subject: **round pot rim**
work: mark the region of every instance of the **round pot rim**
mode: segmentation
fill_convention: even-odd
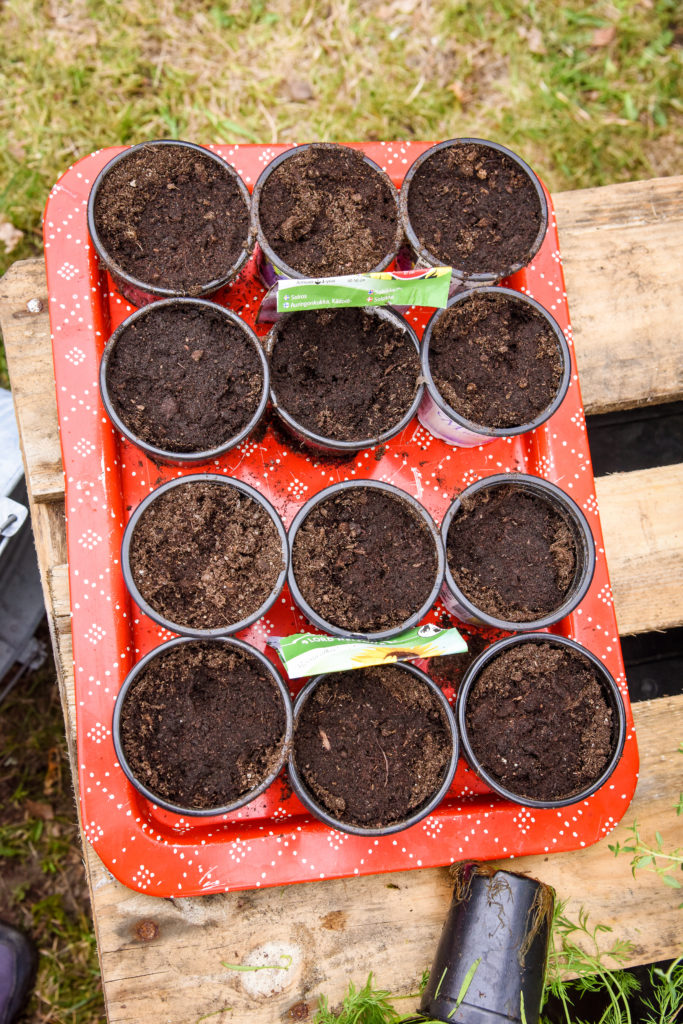
[[[338,440],[318,434],[295,419],[278,400],[271,378],[270,389],[270,399],[273,409],[286,425],[306,442],[339,454],[351,454],[384,443],[399,434],[416,415],[424,393],[424,383],[419,383],[416,388],[415,396],[409,409],[395,425],[385,430],[374,438],[355,441]],[[415,347],[419,362],[420,354],[420,342],[414,330],[404,317],[390,307],[363,307],[363,311],[387,320],[406,333]],[[281,326],[288,316],[296,316],[296,314],[288,314],[272,327],[266,339],[269,366]]]
[[[112,158],[99,172],[90,190],[87,207],[87,220],[88,232],[99,261],[112,276],[121,280],[134,289],[162,298],[202,297],[213,294],[233,279],[249,258],[253,247],[253,237],[251,225],[251,202],[248,189],[238,172],[223,158],[208,148],[187,141],[171,139],[157,139],[140,143],[127,148]],[[99,189],[110,171],[119,163],[131,155],[143,149],[158,146],[172,146],[191,149],[209,157],[233,178],[245,203],[248,221],[247,234],[241,252],[232,265],[219,277],[190,289],[169,288],[150,283],[138,278],[120,266],[109,253],[101,239],[96,225],[95,206]]]
[[[446,795],[451,785],[457,766],[459,754],[459,737],[454,712],[440,687],[424,672],[408,662],[395,662],[388,666],[404,669],[428,685],[429,689],[436,695],[443,710],[452,741],[451,757],[440,785],[432,797],[420,808],[401,821],[385,826],[365,827],[341,821],[324,808],[311,793],[299,772],[296,764],[294,736],[299,718],[304,706],[311,694],[322,682],[339,673],[328,673],[320,674],[309,680],[297,696],[294,703],[292,739],[288,757],[288,774],[292,788],[299,799],[312,813],[330,827],[349,834],[369,837],[390,835],[413,826],[430,814]]]
[[[244,641],[231,637],[177,637],[151,650],[129,671],[116,699],[112,723],[112,734],[117,761],[131,783],[142,796],[156,806],[185,817],[212,817],[227,814],[239,809],[258,797],[273,783],[286,763],[293,736],[293,715],[291,699],[287,688],[277,669],[262,652]],[[218,642],[238,649],[244,653],[252,656],[268,670],[280,694],[285,713],[285,731],[277,766],[254,788],[228,805],[216,808],[186,808],[157,795],[135,776],[125,755],[120,735],[120,723],[122,708],[129,690],[139,674],[153,660],[178,645],[208,641],[213,643]]]
[[[295,154],[311,148],[333,150],[337,151],[350,149],[361,154],[364,163],[370,166],[388,186],[396,208],[397,222],[393,249],[377,265],[361,273],[373,273],[385,270],[395,259],[401,244],[402,231],[398,191],[387,173],[374,161],[363,152],[352,146],[329,142],[311,142],[291,147],[274,158],[263,170],[257,180],[252,193],[251,214],[251,232],[266,259],[284,276],[291,279],[303,279],[313,276],[298,271],[290,266],[275,252],[266,238],[261,226],[260,215],[260,204],[262,191],[271,173],[287,159]]]
[[[480,654],[467,670],[458,690],[456,716],[464,755],[472,768],[491,790],[505,799],[519,805],[533,808],[552,809],[579,803],[594,794],[609,778],[615,769],[622,754],[626,736],[626,717],[623,700],[618,687],[610,672],[597,656],[577,642],[561,635],[540,632],[507,637],[497,641]],[[554,800],[543,800],[516,794],[504,787],[488,772],[483,768],[471,747],[466,721],[466,710],[468,696],[482,669],[506,649],[526,643],[545,643],[568,648],[585,657],[598,672],[603,691],[616,715],[616,734],[610,759],[598,778],[575,794]]]
[[[440,527],[446,558],[444,575],[446,584],[458,602],[472,615],[488,626],[503,630],[529,633],[548,627],[570,614],[584,598],[592,582],[596,564],[595,541],[586,517],[573,499],[556,484],[544,478],[524,473],[511,472],[496,474],[484,477],[470,485],[455,497],[445,514]],[[577,563],[584,553],[583,565],[578,568],[565,598],[557,609],[528,622],[520,622],[499,618],[481,609],[468,598],[454,580],[448,559],[448,534],[452,520],[462,505],[462,500],[490,487],[495,488],[506,485],[515,486],[532,492],[546,500],[551,507],[559,506],[577,525],[577,532],[583,535],[585,542],[584,551],[577,550]]]
[[[457,424],[485,438],[496,438],[516,436],[534,430],[548,420],[564,401],[571,380],[571,357],[564,333],[555,319],[539,302],[530,296],[506,287],[491,285],[457,293],[448,300],[447,309],[478,296],[486,294],[503,295],[523,305],[530,306],[544,317],[555,338],[562,367],[561,377],[552,401],[531,420],[517,426],[503,427],[486,426],[470,420],[452,408],[442,397],[434,382],[429,362],[430,345],[433,329],[443,314],[443,308],[434,312],[427,323],[423,336],[421,352],[422,373],[429,395],[441,412]]]
[[[252,624],[266,613],[278,598],[286,581],[290,560],[287,533],[279,515],[269,501],[253,487],[233,477],[209,473],[197,473],[174,478],[161,485],[147,495],[134,510],[125,528],[121,548],[121,568],[127,590],[134,601],[147,616],[165,629],[190,639],[216,639],[231,636]],[[130,564],[130,549],[133,533],[141,517],[150,505],[164,493],[174,488],[197,483],[206,483],[232,486],[257,502],[268,515],[277,530],[281,545],[283,566],[269,595],[257,610],[238,622],[207,629],[201,629],[174,622],[166,618],[154,609],[141,594],[135,582]]]
[[[533,186],[539,202],[541,218],[539,230],[528,251],[528,258],[521,262],[517,261],[498,271],[480,271],[471,273],[457,267],[452,267],[454,277],[469,282],[486,284],[508,277],[529,265],[538,252],[547,232],[549,217],[548,202],[539,178],[528,164],[518,154],[499,143],[481,138],[464,137],[445,140],[432,146],[417,158],[408,170],[400,189],[400,214],[404,232],[409,243],[418,257],[433,266],[450,266],[431,253],[427,247],[420,242],[412,226],[408,212],[408,206],[410,187],[415,174],[424,163],[440,150],[457,145],[473,144],[485,147],[508,157],[525,173]]]
[[[270,385],[269,365],[255,331],[232,310],[206,299],[182,296],[151,302],[130,314],[116,329],[109,338],[100,360],[99,375],[99,390],[106,414],[116,430],[153,459],[176,464],[190,465],[207,462],[218,458],[244,441],[260,421],[267,407]],[[259,360],[263,380],[262,393],[257,408],[249,421],[241,430],[219,446],[197,452],[176,452],[170,449],[164,449],[145,441],[133,432],[121,418],[114,408],[109,392],[107,377],[110,360],[121,337],[134,322],[146,316],[150,316],[160,309],[186,305],[207,310],[220,315],[240,329],[251,344]]]
[[[294,601],[303,613],[315,627],[328,634],[338,637],[371,641],[391,638],[411,628],[430,610],[438,596],[443,580],[445,568],[445,554],[440,533],[428,511],[416,498],[392,484],[382,481],[358,478],[330,485],[313,496],[299,509],[288,530],[288,536],[290,557],[287,578],[288,585]],[[406,500],[413,510],[423,521],[433,540],[437,557],[437,567],[434,584],[427,599],[420,608],[398,626],[379,631],[365,632],[350,630],[337,626],[326,620],[310,606],[300,591],[294,573],[292,553],[296,535],[304,520],[316,505],[342,491],[367,487],[388,492],[397,498]]]

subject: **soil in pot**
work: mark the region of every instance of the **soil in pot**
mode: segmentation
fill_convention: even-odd
[[[578,652],[551,644],[531,642],[507,649],[485,667],[469,693],[466,711],[466,722],[471,746],[481,764],[502,786],[520,797],[544,800],[560,800],[581,792],[599,778],[613,754],[613,712],[603,692],[598,671]]]
[[[408,412],[415,398],[420,370],[419,356],[409,334],[389,320],[360,308],[296,313],[284,318],[277,329],[277,338],[270,361],[271,384],[279,406],[301,425],[316,434],[339,441],[360,441],[377,437],[395,426]]]
[[[408,213],[412,227],[422,245],[441,262],[469,273],[506,271],[509,267],[525,265],[541,227],[542,213],[536,189],[526,173],[506,154],[476,143],[466,143],[440,149],[422,163],[411,180],[408,199]]]
[[[171,622],[197,629],[215,629],[239,622],[254,614],[269,597],[283,568],[282,542],[271,517],[259,503],[235,487],[225,484],[198,482],[178,485],[162,493],[142,514],[134,529],[130,545],[130,565],[133,579],[141,595],[156,612]]]
[[[313,508],[296,532],[292,548],[292,565],[297,584],[304,599],[325,620],[342,629],[360,632],[379,632],[397,627],[418,611],[428,599],[435,582],[438,560],[433,538],[427,526],[408,503],[382,490],[359,487],[342,491],[322,501]]]
[[[449,527],[446,547],[447,561],[455,583],[466,597],[481,611],[508,622],[530,622],[551,613],[561,606],[575,578],[578,562],[573,533],[562,512],[538,495],[509,484],[477,491],[463,500]]]
[[[108,363],[106,379],[108,393],[114,410],[132,434],[155,447],[171,452],[186,453],[207,451],[221,446],[242,432],[255,414],[263,393],[263,369],[253,344],[243,330],[220,313],[200,304],[180,303],[172,305],[153,305],[133,320],[118,338]]]
[[[249,212],[242,193],[230,174],[208,155],[184,146],[157,146],[141,149],[116,164],[106,176],[99,187],[94,213],[96,228],[104,248],[119,267],[139,280],[157,286],[190,292],[226,275],[246,246],[249,230]]]
[[[326,810],[339,821],[370,828],[386,826],[408,818],[438,790],[451,757],[452,741],[443,710],[436,697],[420,679],[394,666],[378,666],[330,675],[320,684],[307,700],[298,719],[294,742],[297,767],[307,787]]]
[[[377,266],[396,248],[398,217],[396,202],[388,182],[363,160],[363,154],[349,148],[309,147],[287,158],[269,175],[261,193],[259,209],[261,228],[270,247],[288,266],[304,275],[330,276],[369,271]]]
[[[227,645],[194,641],[174,647],[151,661],[136,678],[125,699],[121,714],[121,740],[128,764],[138,780],[159,797],[181,807],[200,809],[227,807],[257,786],[276,768],[281,755],[287,721],[281,695],[272,678],[256,658]]]
[[[557,393],[562,377],[563,364],[555,335],[546,318],[529,304],[499,292],[474,293],[441,312],[433,328],[429,345],[429,363],[435,386],[446,403],[456,412],[473,423],[496,428],[516,427],[531,422],[550,405]]]

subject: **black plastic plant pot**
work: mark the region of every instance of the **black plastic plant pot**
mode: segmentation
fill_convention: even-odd
[[[339,440],[322,435],[308,428],[296,420],[279,400],[271,378],[270,397],[273,410],[296,440],[310,448],[322,452],[327,455],[351,455],[364,449],[382,444],[401,432],[415,416],[423,398],[424,386],[421,382],[417,387],[414,399],[406,413],[394,424],[374,437],[357,440]],[[388,322],[406,334],[414,346],[419,356],[420,343],[415,332],[405,319],[392,309],[379,307],[365,307],[364,312],[369,315]],[[270,364],[279,335],[288,317],[284,317],[272,328],[266,340],[266,348]],[[311,400],[315,402],[315,396],[311,393]]]
[[[351,481],[345,481],[325,488],[306,502],[299,511],[290,525],[288,533],[290,558],[287,582],[294,601],[312,625],[325,633],[344,638],[374,641],[394,637],[416,625],[432,606],[438,595],[442,585],[445,568],[445,555],[440,533],[426,509],[413,497],[396,486],[381,481],[360,479]],[[384,492],[406,503],[424,525],[432,541],[436,565],[433,583],[426,598],[415,612],[401,622],[390,628],[364,631],[345,628],[326,619],[304,598],[296,577],[292,555],[298,533],[308,516],[322,503],[348,491],[366,489]]]
[[[546,234],[548,225],[548,206],[544,190],[538,178],[531,168],[514,152],[495,142],[476,138],[462,138],[444,141],[432,147],[416,159],[405,176],[400,193],[400,207],[403,230],[408,243],[408,251],[403,250],[401,254],[403,269],[413,266],[419,267],[452,266],[452,277],[451,294],[460,289],[492,285],[528,265],[538,251]],[[536,215],[539,225],[532,240],[524,252],[498,266],[482,265],[473,270],[454,265],[452,261],[440,259],[421,242],[411,222],[409,211],[412,188],[414,196],[419,190],[419,181],[413,185],[416,174],[437,154],[449,147],[480,147],[482,154],[497,153],[507,157],[528,180],[536,197]],[[473,184],[478,184],[479,180],[476,175],[472,175]],[[507,203],[515,201],[506,196]]]
[[[243,641],[233,638],[219,638],[200,640],[180,637],[169,641],[151,651],[140,660],[128,674],[117,697],[114,709],[112,733],[118,763],[129,780],[138,792],[153,805],[186,817],[209,817],[231,813],[248,804],[266,790],[278,776],[286,761],[291,743],[293,727],[292,705],[288,689],[274,665],[259,651]],[[267,773],[246,792],[228,804],[214,807],[184,806],[158,794],[136,775],[129,762],[122,737],[122,713],[125,702],[145,669],[184,645],[215,645],[217,650],[235,651],[255,660],[274,685],[280,698],[284,717],[284,730],[281,737],[273,737],[272,746],[280,740],[280,748],[276,758],[271,760]],[[196,761],[188,766],[190,773],[199,774],[201,770]]]
[[[267,408],[270,378],[268,363],[262,347],[252,329],[234,312],[217,304],[203,299],[185,298],[164,299],[147,305],[131,314],[114,332],[106,345],[100,362],[99,381],[100,392],[105,411],[116,430],[157,462],[190,467],[216,459],[244,441],[260,422]],[[149,442],[138,435],[116,410],[110,386],[111,364],[118,344],[129,329],[145,320],[152,320],[167,309],[194,311],[204,311],[225,320],[226,324],[234,325],[243,335],[245,340],[254,353],[262,379],[261,393],[255,410],[247,422],[234,434],[216,446],[195,451],[174,451]],[[163,388],[160,384],[156,400],[161,401]],[[212,397],[208,395],[202,401],[209,403]],[[188,366],[192,357],[188,352]],[[220,413],[218,405],[216,411]]]
[[[101,267],[108,271],[123,296],[135,306],[143,306],[156,299],[186,296],[209,298],[234,279],[247,261],[253,249],[250,212],[251,202],[248,189],[234,168],[214,152],[195,144],[179,140],[165,139],[145,142],[129,148],[113,157],[99,173],[90,191],[87,210],[88,232]],[[225,266],[214,278],[184,288],[166,286],[162,283],[141,280],[118,262],[108,250],[98,229],[97,202],[102,185],[113,170],[142,151],[159,147],[172,147],[189,150],[214,163],[237,189],[244,204],[246,227],[240,250],[229,266]]]
[[[554,903],[554,891],[548,886],[526,876],[468,863],[456,866],[453,897],[420,1006],[423,1016],[414,1020],[432,1019],[452,1024],[501,1024],[506,1021],[522,1024],[538,1024],[542,999],[546,961]]]
[[[459,753],[458,732],[453,712],[447,699],[436,683],[414,665],[407,663],[395,663],[390,666],[408,673],[425,684],[437,699],[452,742],[452,748],[448,762],[439,785],[430,798],[420,807],[404,819],[385,826],[367,827],[344,821],[329,812],[311,791],[297,765],[295,739],[291,743],[288,764],[288,776],[293,790],[304,806],[326,825],[349,834],[361,836],[386,836],[402,831],[416,824],[432,812],[447,794],[456,770]],[[305,706],[317,688],[323,683],[333,678],[333,674],[324,674],[311,679],[300,692],[295,700],[293,716],[294,720],[293,733],[295,738],[297,725]]]
[[[260,249],[259,264],[259,273],[265,286],[270,289],[279,279],[295,279],[322,275],[303,273],[291,266],[273,248],[262,226],[260,214],[260,205],[269,180],[274,171],[292,157],[310,149],[332,152],[346,152],[350,147],[334,143],[308,143],[290,149],[279,155],[266,166],[256,182],[252,196],[251,212],[252,222],[252,233]],[[395,207],[396,217],[396,229],[394,241],[385,255],[373,267],[358,267],[358,273],[366,273],[383,271],[395,260],[401,243],[402,233],[399,211],[399,197],[396,189],[386,172],[367,156],[363,155],[363,163],[374,171],[388,189]]]
[[[426,387],[418,413],[418,417],[423,426],[434,436],[453,446],[468,448],[490,443],[500,438],[518,435],[534,430],[548,420],[558,409],[566,396],[571,376],[571,359],[566,339],[559,325],[546,309],[534,299],[509,288],[495,287],[482,287],[474,294],[471,290],[460,292],[449,299],[447,308],[466,302],[475,294],[480,295],[489,292],[497,296],[505,295],[515,302],[530,307],[544,318],[553,334],[561,363],[561,376],[555,395],[545,408],[530,421],[515,426],[495,427],[473,422],[452,408],[443,397],[435,384],[430,364],[430,345],[433,331],[443,314],[444,310],[437,310],[430,319],[425,329],[421,351],[422,373]]]
[[[623,751],[626,733],[626,718],[623,700],[614,679],[599,658],[578,643],[565,637],[548,633],[535,633],[504,638],[489,646],[470,666],[458,691],[456,713],[464,756],[473,770],[491,790],[506,800],[532,808],[558,808],[581,802],[601,788],[614,772]],[[540,799],[521,793],[516,793],[507,788],[489,771],[482,764],[473,747],[472,736],[467,721],[470,695],[482,672],[504,653],[521,645],[541,645],[563,648],[582,656],[594,671],[606,704],[612,714],[609,745],[609,757],[597,777],[577,791],[556,799]],[[509,761],[518,753],[518,749],[511,744]],[[561,726],[567,736],[568,723],[564,722]],[[575,735],[577,746],[583,737]],[[542,722],[540,711],[537,724]],[[511,700],[513,709],[518,706]]]
[[[278,598],[286,581],[289,564],[289,550],[287,534],[279,516],[271,504],[257,490],[240,480],[231,477],[214,474],[193,474],[171,480],[152,491],[134,510],[124,532],[121,549],[121,566],[125,584],[131,596],[140,609],[154,621],[170,632],[193,638],[216,638],[231,635],[246,628],[266,613]],[[272,523],[280,544],[282,567],[273,586],[264,601],[252,612],[238,621],[230,621],[213,628],[196,628],[186,623],[173,621],[162,614],[143,596],[135,580],[135,575],[131,563],[131,548],[135,531],[145,513],[162,497],[177,488],[197,487],[202,484],[207,484],[233,488],[242,495],[253,500],[264,512]],[[188,521],[187,531],[189,536],[192,530]]]
[[[573,500],[556,485],[542,478],[520,473],[505,473],[483,478],[466,488],[449,506],[441,525],[441,533],[446,555],[445,575],[441,598],[447,610],[462,622],[487,626],[510,632],[531,632],[546,628],[568,616],[584,598],[592,581],[595,568],[595,546],[591,530],[583,513]],[[464,502],[478,494],[501,487],[510,487],[539,498],[558,514],[569,529],[574,547],[576,564],[573,578],[561,603],[552,611],[529,621],[517,621],[495,616],[478,607],[455,582],[448,558],[448,542],[451,525]],[[520,549],[520,561],[525,553]]]

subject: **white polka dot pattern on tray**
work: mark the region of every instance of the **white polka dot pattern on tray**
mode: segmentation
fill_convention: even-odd
[[[117,763],[110,729],[114,700],[132,662],[173,635],[147,619],[129,600],[122,581],[119,550],[123,528],[133,508],[158,484],[188,471],[156,466],[114,433],[100,405],[97,382],[100,354],[110,333],[134,308],[111,286],[102,289],[96,259],[88,240],[85,214],[89,188],[97,173],[118,150],[94,153],[71,168],[51,192],[45,220],[45,243],[60,428],[64,452],[82,810],[85,834],[115,875],[136,891],[175,896],[450,863],[464,856],[482,859],[579,848],[610,832],[626,809],[636,783],[637,755],[629,710],[626,753],[609,784],[587,800],[560,812],[533,810],[495,800],[461,760],[449,797],[426,819],[401,835],[369,841],[324,827],[305,813],[281,776],[266,793],[240,812],[217,820],[180,818],[138,798]],[[609,668],[627,697],[585,433],[585,420],[574,373],[569,394],[549,423],[526,437],[505,439],[469,450],[455,449],[432,437],[416,420],[387,444],[342,461],[289,449],[269,429],[203,469],[236,476],[260,490],[273,504],[287,525],[308,497],[339,480],[368,478],[390,481],[421,500],[438,524],[454,496],[474,481],[496,472],[529,471],[558,481],[585,510],[595,534],[597,559],[594,581],[583,603],[561,628],[591,649]],[[555,222],[532,266],[507,283],[534,297],[554,313],[572,346]],[[308,628],[286,591],[265,616],[241,636],[262,651],[268,638]],[[234,283],[218,296],[253,324],[263,293],[252,258]],[[268,162],[287,146],[212,146],[232,164],[251,187]],[[362,147],[398,184],[415,157],[428,147],[421,143],[371,143]],[[413,308],[406,315],[420,333],[430,311]],[[440,602],[426,619],[437,621],[445,612]]]

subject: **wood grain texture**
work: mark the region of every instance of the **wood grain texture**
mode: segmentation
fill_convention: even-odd
[[[86,844],[98,939],[110,1024],[195,1024],[203,1014],[216,1013],[215,1020],[245,1024],[276,1024],[287,1019],[287,1011],[302,1000],[313,1010],[320,992],[339,1002],[350,981],[363,983],[371,969],[378,984],[399,994],[415,992],[423,970],[430,966],[450,899],[450,883],[447,869],[432,869],[179,900],[162,900],[132,892],[116,882]],[[604,841],[578,852],[501,861],[498,867],[525,872],[554,886],[560,899],[569,899],[568,915],[575,920],[581,907],[588,911],[593,924],[607,924],[618,937],[632,942],[631,964],[679,955],[683,936],[679,892],[665,886],[652,872],[640,871],[634,881],[627,856],[614,857]],[[626,838],[626,826],[637,818],[643,835],[651,840],[658,828],[668,848],[683,844],[681,821],[674,812],[672,778],[680,777],[681,756],[677,750],[683,731],[683,697],[674,697],[634,706],[641,759],[641,780],[631,807],[609,841]],[[289,970],[244,974],[226,969],[222,963],[247,964],[268,943],[276,958],[280,951],[294,957]],[[266,991],[257,996],[250,987],[256,979],[266,982]],[[406,1014],[418,1000],[398,1004]],[[139,936],[151,933],[156,937],[147,941]],[[231,1012],[215,1013],[228,1005]]]
[[[554,200],[585,411],[589,414],[677,399],[683,395],[683,331],[679,309],[677,272],[683,261],[683,175],[556,194]]]
[[[596,489],[620,635],[674,627],[683,623],[683,465],[678,465],[613,475],[596,479]]]
[[[37,502],[64,499],[64,482],[58,428],[47,294],[44,262],[40,258],[14,263],[0,280],[0,319],[15,405],[20,408],[19,429],[31,499]],[[42,307],[39,313],[29,313],[26,303],[37,298]]]

